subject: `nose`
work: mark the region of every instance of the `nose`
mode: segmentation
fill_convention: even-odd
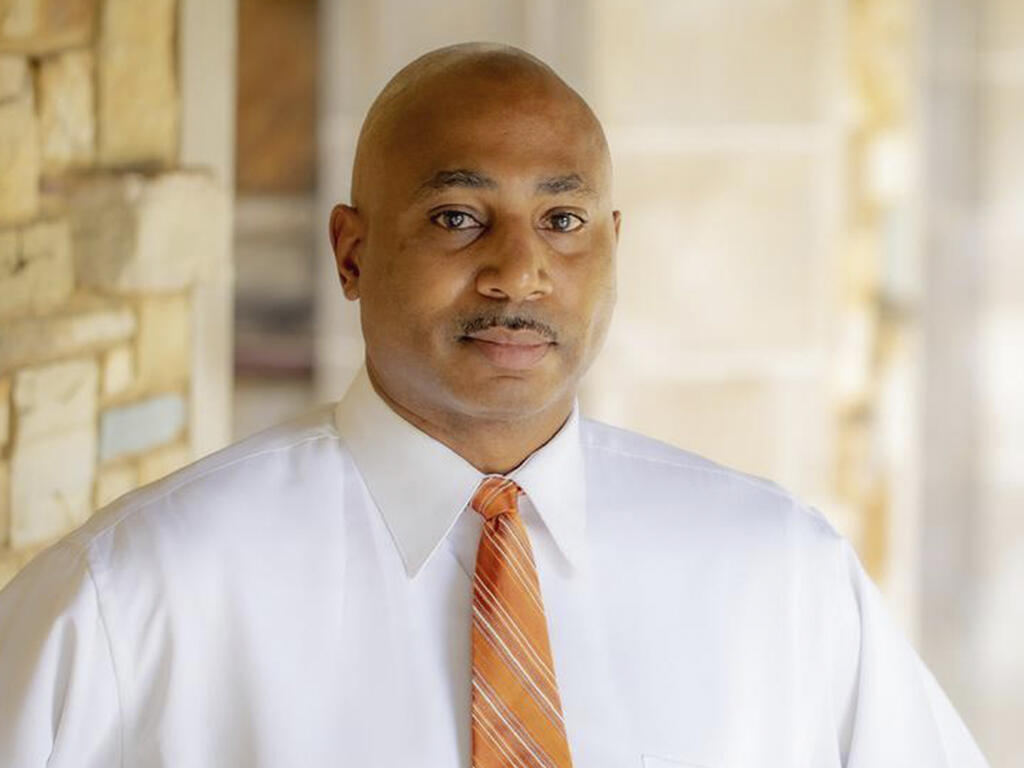
[[[532,227],[524,223],[508,223],[499,231],[492,231],[494,240],[477,274],[476,285],[478,293],[489,298],[517,302],[537,300],[551,294],[553,287],[548,269],[546,245]]]

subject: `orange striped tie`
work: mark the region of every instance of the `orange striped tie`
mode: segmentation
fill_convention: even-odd
[[[518,513],[517,497],[522,491],[512,480],[491,475],[482,481],[470,504],[484,519],[475,566],[472,637],[472,766],[478,768],[513,766],[517,768],[569,768],[572,764],[564,724],[538,579],[527,532]]]

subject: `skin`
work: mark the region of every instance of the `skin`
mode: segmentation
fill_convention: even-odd
[[[385,88],[368,113],[357,147],[350,205],[336,205],[330,218],[330,236],[345,297],[359,302],[368,373],[375,390],[403,418],[455,451],[483,473],[508,473],[555,434],[568,417],[581,379],[602,346],[615,302],[615,256],[621,215],[611,206],[611,166],[603,131],[587,104],[543,63],[514,48],[469,44],[434,51],[408,65]],[[495,327],[521,345],[497,345],[471,336],[493,337]],[[521,353],[542,358],[524,368]]]

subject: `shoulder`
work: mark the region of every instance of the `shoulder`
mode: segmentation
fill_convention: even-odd
[[[718,525],[731,531],[743,530],[753,538],[763,534],[785,535],[798,531],[837,546],[841,537],[822,513],[776,482],[723,465],[698,454],[642,434],[584,417],[581,421],[581,434],[589,471],[612,495],[623,494],[656,507],[667,507],[691,532],[694,525]]]
[[[581,432],[584,443],[587,448],[620,461],[646,468],[651,471],[660,471],[674,474],[707,473],[727,479],[750,484],[770,493],[785,494],[775,482],[724,466],[698,454],[640,433],[588,418],[583,418]]]
[[[208,455],[157,481],[134,490],[99,510],[84,524],[66,537],[68,543],[88,549],[99,539],[119,529],[143,525],[153,526],[172,514],[180,522],[217,524],[217,518],[242,514],[250,517],[292,490],[299,489],[319,474],[312,470],[326,463],[344,462],[344,452],[332,418],[333,405],[323,405]]]

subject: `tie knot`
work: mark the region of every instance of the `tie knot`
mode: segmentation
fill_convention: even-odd
[[[486,520],[490,520],[503,513],[517,511],[517,496],[521,489],[515,482],[507,478],[492,476],[483,480],[472,498],[471,507]]]

